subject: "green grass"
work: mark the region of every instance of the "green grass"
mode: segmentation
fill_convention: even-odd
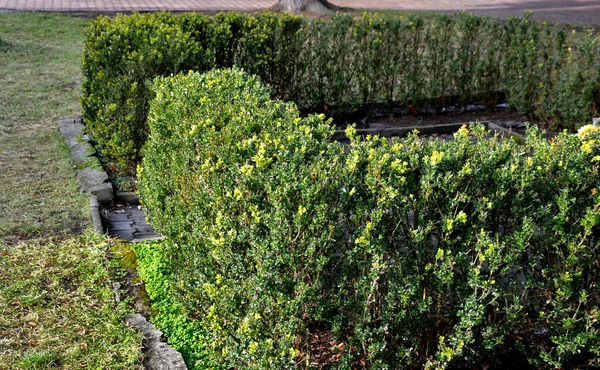
[[[108,240],[84,231],[89,228],[88,197],[79,193],[75,181],[75,170],[68,151],[58,133],[56,119],[80,115],[81,63],[86,20],[67,16],[33,13],[0,13],[0,325],[0,369],[141,369],[141,340],[139,335],[123,323],[124,315],[130,311],[131,301],[116,301],[112,283],[121,277],[122,270],[109,259]]]
[[[0,13],[0,52],[0,147],[0,238],[20,239],[81,230],[86,224],[86,197],[79,195],[74,182],[74,173],[68,152],[61,146],[55,123],[57,119],[80,114],[79,98],[82,78],[81,67],[85,20],[71,17],[29,13]]]
[[[123,316],[129,310],[127,301],[117,301],[113,290],[114,272],[119,270],[107,258],[108,242],[101,237],[90,233],[65,239],[50,238],[0,247],[0,309],[0,369],[46,369],[50,368],[71,369],[139,369],[141,341],[138,335],[123,323]]]

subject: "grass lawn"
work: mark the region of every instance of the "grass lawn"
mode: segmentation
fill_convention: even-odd
[[[141,338],[123,323],[123,316],[130,311],[128,302],[116,301],[112,283],[119,278],[119,270],[108,257],[108,241],[85,230],[89,229],[87,196],[78,194],[73,166],[68,151],[60,140],[55,122],[58,118],[79,115],[82,73],[80,69],[86,20],[67,16],[33,13],[0,13],[0,324],[0,369],[140,369]]]
[[[0,141],[0,183],[3,190],[0,194],[0,237],[13,239],[33,237],[81,230],[86,220],[86,197],[78,195],[71,161],[67,150],[61,146],[55,122],[58,118],[77,115],[80,110],[79,98],[82,76],[81,65],[85,20],[61,16],[30,13],[0,13],[0,38],[3,42],[0,51]]]

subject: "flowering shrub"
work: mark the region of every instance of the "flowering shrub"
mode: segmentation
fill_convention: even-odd
[[[300,118],[296,105],[270,99],[270,91],[257,80],[236,69],[155,79],[149,117],[150,139],[144,149],[145,156],[139,171],[141,196],[152,224],[169,239],[158,252],[169,273],[168,293],[185,318],[199,324],[213,362],[227,368],[274,369],[308,367],[318,358],[326,358],[335,369],[363,367],[376,369],[470,367],[481,364],[503,367],[563,368],[578,365],[600,366],[599,249],[600,202],[598,164],[600,133],[586,128],[581,136],[562,133],[548,142],[536,128],[530,128],[524,143],[486,137],[483,126],[457,131],[454,142],[425,141],[414,135],[402,140],[369,137],[359,141],[353,128],[346,130],[352,144],[346,146],[326,140],[333,130],[323,116]],[[175,333],[175,342],[193,341],[184,331]]]

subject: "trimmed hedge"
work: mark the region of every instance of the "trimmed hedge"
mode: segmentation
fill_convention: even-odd
[[[360,109],[401,105],[438,108],[450,103],[464,104],[475,101],[490,105],[496,104],[497,91],[505,91],[511,106],[523,112],[533,114],[557,127],[575,129],[597,115],[600,104],[600,44],[592,33],[582,37],[578,45],[568,49],[564,32],[532,21],[529,16],[504,21],[467,14],[402,17],[366,13],[362,16],[336,15],[331,19],[309,20],[294,15],[265,13],[257,14],[221,13],[214,17],[193,13],[178,15],[155,13],[111,18],[101,17],[92,23],[86,37],[83,68],[85,76],[83,106],[86,127],[104,155],[123,172],[133,172],[141,157],[140,149],[147,138],[146,116],[152,95],[146,85],[150,79],[192,69],[197,71],[236,66],[260,77],[263,82],[270,85],[276,98],[295,102],[302,111],[347,113]]]
[[[292,103],[271,100],[270,91],[257,80],[236,69],[155,79],[149,119],[150,136],[139,175],[141,196],[151,222],[170,240],[155,251],[170,269],[170,295],[187,319],[200,323],[212,360],[227,368],[273,369],[310,367],[314,361],[327,361],[336,369],[363,367],[376,369],[469,367],[485,364],[501,367],[567,368],[579,365],[600,366],[600,274],[598,241],[600,217],[599,179],[600,132],[588,128],[579,136],[562,133],[549,141],[535,128],[529,129],[525,143],[486,137],[483,126],[458,131],[453,142],[424,141],[414,135],[400,141],[373,137],[361,142],[349,127],[350,146],[326,141],[333,128],[320,116],[301,117]],[[178,333],[175,342],[194,341],[184,333]]]
[[[140,159],[139,150],[148,137],[146,123],[149,102],[152,97],[146,84],[156,76],[173,74],[202,66],[204,53],[190,32],[182,31],[181,20],[165,13],[157,13],[150,15],[118,16],[114,18],[100,17],[91,23],[86,36],[83,67],[85,79],[83,84],[84,96],[82,100],[86,130],[92,137],[101,152],[125,173],[135,171],[135,165]]]

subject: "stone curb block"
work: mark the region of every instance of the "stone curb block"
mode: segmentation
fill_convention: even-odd
[[[93,157],[95,151],[88,142],[89,137],[85,134],[82,119],[78,117],[76,118],[66,118],[57,121],[58,128],[70,150],[74,164],[78,167],[86,167],[77,171],[77,180],[80,186],[80,191],[97,197],[99,202],[102,204],[110,203],[114,197],[112,185],[108,181],[108,176],[105,172],[88,167],[93,165],[99,167],[99,162],[97,158]]]
[[[97,170],[92,168],[87,167],[81,170],[77,170],[77,180],[80,186],[80,191],[86,193],[96,196],[101,204],[106,204],[112,201],[114,196],[112,184],[108,183],[108,176],[106,172]]]
[[[65,139],[66,144],[69,146],[73,160],[76,166],[84,165],[86,163],[86,159],[96,154],[95,150],[89,143],[89,137],[84,132],[82,123],[80,118],[67,118],[57,121],[57,124],[61,133]]]
[[[146,354],[144,361],[144,366],[146,370],[188,370],[181,354],[171,347],[161,341],[163,333],[157,329],[140,314],[131,314],[126,316],[125,320],[127,324],[134,327],[143,334],[143,343]]]
[[[101,235],[106,234],[103,226],[102,219],[100,213],[100,207],[99,202],[97,197],[92,195],[89,199],[90,199],[90,211],[92,220],[92,224],[95,232]]]

